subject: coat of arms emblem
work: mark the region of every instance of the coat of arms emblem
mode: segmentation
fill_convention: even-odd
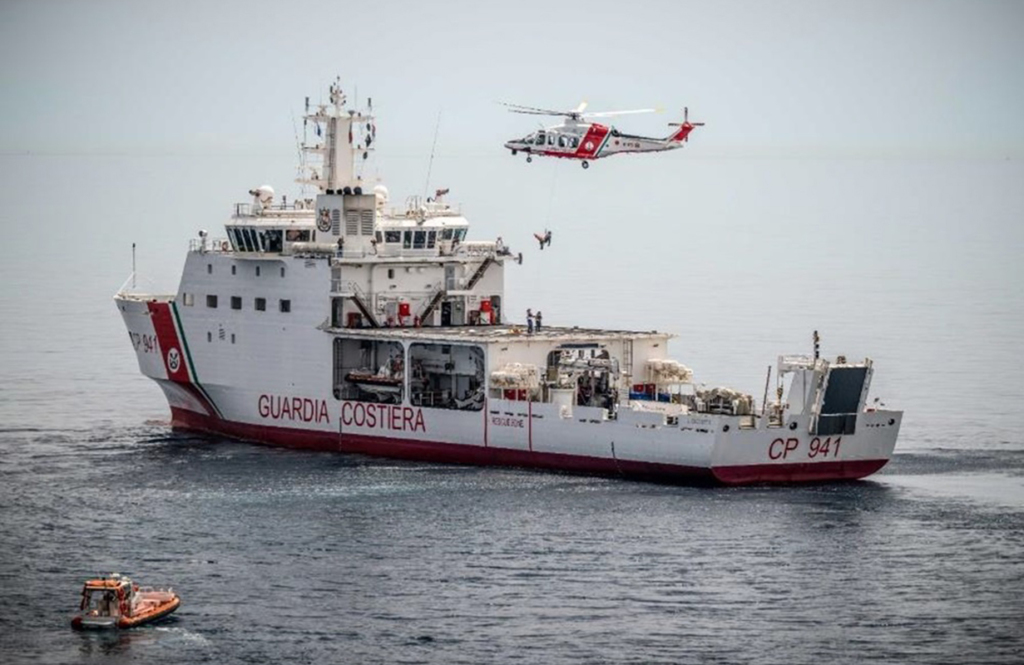
[[[330,210],[327,208],[320,208],[318,213],[317,229],[322,232],[327,232],[331,230],[331,223]]]

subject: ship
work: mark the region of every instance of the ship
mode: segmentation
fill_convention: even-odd
[[[695,383],[691,369],[669,355],[670,332],[539,326],[525,325],[505,310],[504,273],[524,260],[500,240],[471,240],[469,222],[446,188],[394,204],[383,181],[367,176],[378,133],[371,99],[357,108],[334,81],[325,103],[305,106],[300,183],[310,195],[278,200],[272,186],[253,187],[225,221],[223,237],[200,231],[189,244],[177,293],[153,294],[138,290],[134,273],[114,296],[142,372],[161,388],[170,406],[171,427],[273,445],[436,463],[514,467],[682,483],[740,484],[842,481],[863,478],[883,468],[894,451],[903,413],[867,400],[875,365],[871,359],[822,358],[815,331],[811,353],[779,355],[760,402],[744,391]]]

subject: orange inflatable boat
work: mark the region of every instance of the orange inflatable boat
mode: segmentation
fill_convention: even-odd
[[[154,589],[150,587],[140,587],[127,577],[115,573],[110,576],[87,581],[83,587],[80,612],[72,618],[72,627],[78,629],[129,628],[160,619],[175,611],[180,606],[180,598],[170,589]]]

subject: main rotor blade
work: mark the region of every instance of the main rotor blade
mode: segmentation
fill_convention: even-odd
[[[508,107],[509,111],[517,113],[541,115],[548,115],[557,116],[570,115],[572,112],[558,111],[507,103],[499,102],[501,104]]]
[[[583,113],[582,117],[588,118],[597,117],[609,117],[623,115],[645,113],[656,113],[664,111],[660,108],[651,108],[649,109],[641,109],[617,111],[600,112],[590,113]]]

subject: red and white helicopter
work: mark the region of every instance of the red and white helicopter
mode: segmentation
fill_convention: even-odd
[[[647,137],[623,133],[613,127],[587,121],[590,119],[640,113],[655,112],[659,109],[643,109],[590,113],[584,113],[587,103],[583,102],[576,109],[569,111],[557,111],[511,104],[502,104],[509,107],[510,112],[537,115],[565,116],[563,124],[536,131],[522,138],[507,141],[504,145],[514,156],[519,152],[526,152],[526,161],[531,163],[533,155],[575,159],[581,160],[583,169],[589,168],[589,161],[621,153],[656,152],[681,148],[694,128],[705,124],[701,122],[690,123],[688,119],[688,108],[684,108],[684,119],[682,123],[668,123],[679,128],[665,138]]]

